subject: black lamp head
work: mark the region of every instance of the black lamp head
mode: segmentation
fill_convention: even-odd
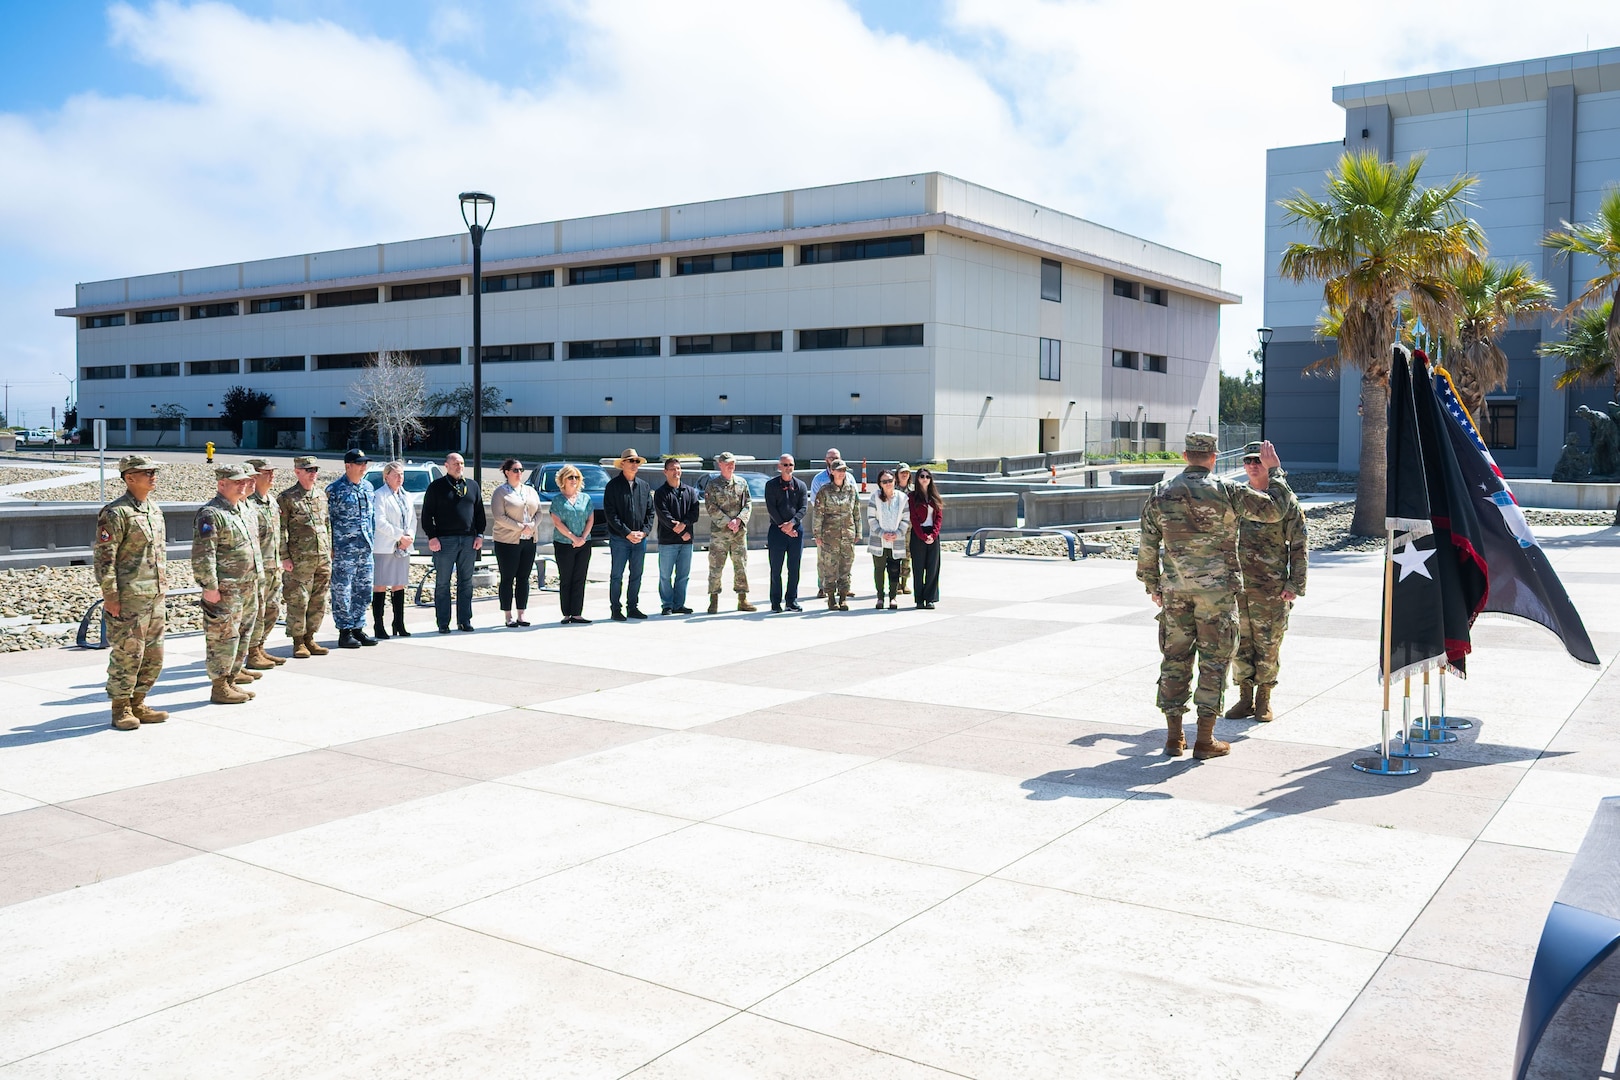
[[[1262,327],[1258,329],[1259,340],[1263,345],[1267,345],[1271,342],[1274,332],[1273,328],[1269,327]]]
[[[480,232],[488,226],[495,208],[495,197],[475,190],[462,193],[458,196],[464,221],[469,230],[476,230]]]

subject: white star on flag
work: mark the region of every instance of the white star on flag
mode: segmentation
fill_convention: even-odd
[[[1426,561],[1436,553],[1434,549],[1422,550],[1415,548],[1409,541],[1406,546],[1392,556],[1393,561],[1400,566],[1401,570],[1398,581],[1403,581],[1414,572],[1433,580],[1426,566]]]

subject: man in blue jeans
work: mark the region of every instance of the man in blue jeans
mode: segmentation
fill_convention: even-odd
[[[424,494],[420,515],[420,525],[429,542],[434,564],[436,622],[440,634],[450,634],[451,598],[451,574],[455,575],[457,629],[472,633],[473,574],[486,523],[484,504],[481,495],[464,475],[464,460],[459,453],[450,453],[445,460],[446,474],[431,482]]]
[[[682,467],[678,458],[668,457],[663,464],[665,482],[653,492],[658,534],[659,589],[662,615],[691,614],[692,610],[685,605],[693,546],[693,528],[699,517],[701,499],[694,488],[682,482]]]
[[[639,609],[639,591],[646,548],[646,537],[655,525],[655,513],[651,487],[636,475],[644,460],[633,447],[623,453],[616,463],[621,473],[606,484],[603,497],[603,511],[608,527],[611,562],[609,592],[612,620],[620,622],[648,617]],[[621,607],[626,567],[629,573],[627,604]]]
[[[775,612],[788,611],[802,611],[798,601],[798,590],[803,542],[803,524],[809,503],[807,484],[794,476],[795,460],[791,454],[783,454],[779,459],[778,470],[779,476],[766,482],[765,500],[771,525],[768,535],[771,610]],[[784,594],[783,579],[784,562],[786,566],[786,586]]]

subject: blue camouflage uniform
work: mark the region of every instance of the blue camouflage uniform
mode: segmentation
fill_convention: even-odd
[[[341,631],[363,628],[373,589],[372,545],[374,533],[373,510],[374,490],[369,480],[353,483],[344,475],[326,487],[332,538],[331,607],[335,625]]]

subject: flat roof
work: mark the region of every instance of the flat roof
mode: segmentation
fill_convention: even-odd
[[[1333,101],[1346,109],[1387,104],[1394,117],[1432,114],[1546,99],[1551,86],[1573,85],[1579,95],[1620,90],[1620,47],[1537,59],[1334,87]]]

